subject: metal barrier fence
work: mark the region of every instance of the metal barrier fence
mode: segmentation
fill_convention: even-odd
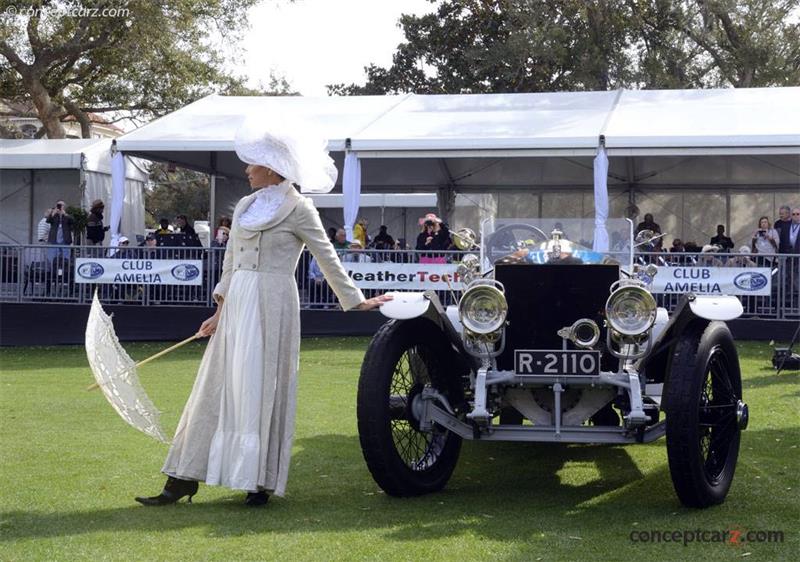
[[[672,267],[694,268],[699,267],[758,267],[770,269],[771,285],[770,295],[737,295],[745,309],[742,318],[773,320],[800,320],[800,255],[758,254],[705,254],[683,253],[637,253],[637,262],[642,263],[653,263],[663,268]],[[658,304],[671,312],[682,297],[681,294],[655,294]]]
[[[213,306],[212,292],[221,274],[224,248],[142,247],[126,248],[121,256],[130,259],[148,259],[203,260],[202,284],[193,286],[117,284],[92,284],[76,283],[74,277],[74,260],[81,257],[107,257],[108,247],[90,246],[0,245],[0,302],[16,302],[89,303],[96,287],[102,301],[111,304],[194,306]],[[728,265],[769,267],[772,275],[772,290],[769,296],[740,296],[744,309],[744,317],[777,320],[800,319],[800,255],[749,255],[750,264],[741,255],[713,255],[659,253],[655,254],[636,254],[639,263],[653,263],[665,267],[723,266]],[[301,309],[338,309],[338,301],[325,280],[315,278],[312,272],[312,257],[306,249],[301,255],[296,272]],[[458,260],[464,252],[438,252],[434,255],[418,251],[366,250],[354,253],[349,251],[340,252],[342,262],[403,263],[437,262],[450,263]],[[681,297],[677,294],[656,294],[659,305],[672,310]],[[455,303],[455,295],[449,290],[436,291],[446,305]],[[385,291],[381,289],[365,289],[364,293],[368,298]]]
[[[198,286],[76,283],[75,278],[75,259],[80,258],[107,258],[109,249],[101,246],[64,246],[30,245],[20,246],[0,245],[0,302],[17,302],[90,303],[96,288],[102,302],[115,304],[210,306],[211,292],[221,273],[221,263],[223,252],[216,249],[171,247],[146,248],[142,247],[121,248],[115,257],[122,259],[150,259],[203,260],[203,283]]]

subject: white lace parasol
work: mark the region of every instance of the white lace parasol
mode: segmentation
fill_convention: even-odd
[[[115,333],[111,317],[105,313],[95,292],[86,328],[85,345],[90,367],[99,387],[108,401],[117,412],[128,424],[150,436],[165,443],[170,443],[161,426],[159,419],[160,414],[140,384],[136,369],[137,365],[122,347]]]

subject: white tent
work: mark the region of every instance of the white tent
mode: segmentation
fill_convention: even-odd
[[[110,140],[96,139],[64,139],[60,140],[0,140],[0,242],[24,244],[36,242],[36,226],[46,210],[53,206],[56,200],[62,199],[69,205],[80,206],[88,210],[93,200],[102,198],[110,208],[111,193]],[[148,174],[142,162],[129,158],[126,163],[125,200],[121,231],[130,235],[144,233],[144,203],[143,190]]]
[[[774,214],[776,206],[795,197],[800,183],[800,88],[746,89],[459,95],[424,96],[420,95],[310,98],[298,97],[207,97],[118,139],[118,148],[128,154],[167,161],[224,177],[219,191],[237,192],[231,186],[243,180],[243,167],[233,152],[234,133],[246,115],[273,112],[314,121],[326,136],[340,171],[348,148],[361,162],[361,193],[437,191],[440,209],[458,218],[453,194],[473,200],[478,207],[504,215],[593,216],[593,159],[603,136],[609,155],[608,186],[612,216],[622,216],[633,204],[662,217],[662,229],[684,237],[702,237],[718,222],[730,225],[729,232],[753,228],[753,213]],[[334,192],[342,192],[342,172]]]

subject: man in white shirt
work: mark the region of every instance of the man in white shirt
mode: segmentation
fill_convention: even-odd
[[[42,244],[46,244],[49,236],[50,228],[50,224],[47,220],[51,213],[53,209],[47,209],[44,213],[43,218],[39,222],[37,226],[37,241]]]
[[[356,239],[350,243],[350,251],[344,255],[343,262],[354,263],[371,263],[373,258],[364,252],[363,246],[360,240]]]

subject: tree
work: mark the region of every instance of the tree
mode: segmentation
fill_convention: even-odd
[[[607,0],[589,3],[578,0],[445,0],[438,5],[435,12],[418,17],[405,15],[400,20],[407,41],[398,46],[391,68],[386,69],[372,65],[366,68],[368,80],[366,86],[336,85],[329,87],[332,93],[367,94],[406,92],[434,93],[521,92],[618,87],[624,78],[620,73],[627,67],[627,55],[620,45],[627,10],[623,2]]]
[[[208,219],[210,190],[208,176],[191,170],[179,168],[175,169],[164,163],[154,163],[150,171],[150,184],[146,189],[145,197],[146,225],[151,228],[157,226],[161,218],[168,218],[172,223],[178,214],[185,214],[190,221]]]
[[[256,0],[138,0],[74,3],[58,0],[14,0],[0,2],[0,87],[0,96],[14,101],[32,101],[48,138],[63,138],[65,134],[61,121],[71,115],[81,124],[83,137],[91,135],[89,113],[126,112],[139,121],[162,115],[212,92],[237,93],[246,92],[241,80],[225,73],[222,68],[224,60],[222,47],[214,44],[215,33],[221,38],[220,43],[239,34],[246,26],[246,11]],[[10,6],[18,15],[10,17]]]
[[[698,0],[675,2],[665,0],[655,1],[631,0],[629,4],[636,21],[639,57],[638,79],[643,86],[657,88],[686,87],[731,87],[788,86],[800,84],[800,25],[798,21],[799,0]]]
[[[779,86],[791,86],[800,84],[800,22],[798,22],[800,0],[696,0],[692,2],[680,3],[676,8],[677,16],[676,27],[702,54],[695,59],[697,64],[705,63],[713,69],[708,74],[707,84],[740,87]]]
[[[573,90],[604,90],[622,87],[661,88],[791,85],[800,84],[800,28],[797,19],[799,0],[548,0],[431,0],[436,11],[420,16],[403,15],[399,21],[406,38],[398,47],[390,67],[366,66],[367,83],[363,86],[338,84],[328,87],[331,94],[522,92]]]

